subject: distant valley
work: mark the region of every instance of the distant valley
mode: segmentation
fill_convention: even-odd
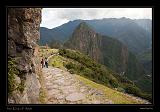
[[[51,48],[68,48],[78,50],[92,57],[96,61],[100,63],[105,65],[121,75],[125,76],[136,83],[139,87],[145,91],[151,92],[151,78],[142,78],[148,75],[152,76],[152,58],[151,54],[152,54],[151,50],[152,42],[152,31],[151,33],[152,25],[152,21],[148,19],[132,20],[133,19],[123,18],[118,19],[114,18],[107,18],[109,19],[93,20],[77,20],[71,21],[60,26],[52,29],[48,29],[43,27],[42,26],[40,30],[41,36],[39,43],[40,45],[44,45],[48,44]],[[144,83],[139,83],[139,81],[144,82]],[[148,83],[144,84],[146,82],[146,79]],[[147,88],[142,86],[147,86]],[[141,80],[137,80],[140,78]],[[144,79],[145,81],[141,81]]]

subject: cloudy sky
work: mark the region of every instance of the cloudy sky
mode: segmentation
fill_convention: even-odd
[[[41,27],[45,27],[50,28],[50,29],[61,25],[68,22],[68,21],[72,21],[76,19],[80,19],[89,20],[94,19],[111,18],[118,18],[125,17],[133,19],[152,19],[152,9],[150,8],[43,8],[42,11],[42,18]]]

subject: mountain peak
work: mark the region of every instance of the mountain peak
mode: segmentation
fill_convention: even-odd
[[[74,32],[79,33],[77,32],[85,34],[88,32],[92,33],[90,34],[95,34],[96,32],[92,29],[90,25],[85,22],[81,22],[75,29]]]
[[[88,28],[86,29],[91,29],[87,23],[83,21],[83,22],[80,23],[77,28],[82,28],[80,29],[86,28],[84,29]]]
[[[79,26],[88,26],[86,22],[85,23],[84,21],[80,23]]]

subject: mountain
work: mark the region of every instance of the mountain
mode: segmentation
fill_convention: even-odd
[[[41,27],[40,30],[40,40],[38,42],[39,45],[44,45],[49,44],[49,43],[57,40],[56,37],[52,38],[53,36],[51,31],[50,30],[50,29],[43,27]]]
[[[136,23],[141,27],[147,31],[151,33],[152,31],[152,21],[149,19],[135,19],[135,23]]]
[[[118,18],[109,18],[90,20],[77,20],[71,21],[60,26],[52,29],[47,29],[48,33],[44,32],[42,27],[41,34],[42,34],[41,37],[40,41],[42,45],[46,45],[44,44],[48,43],[43,40],[52,41],[56,41],[57,40],[62,42],[63,43],[68,40],[71,36],[74,30],[81,22],[85,22],[97,32],[103,35],[105,35],[109,36],[118,40],[128,47],[129,50],[136,55],[138,60],[142,60],[140,59],[139,58],[139,54],[140,55],[148,49],[152,49],[152,20],[148,19],[135,19],[123,18],[125,17],[117,19]],[[148,62],[146,59],[147,65],[147,67],[144,67],[145,71],[147,71],[147,74],[149,69],[150,74],[152,71],[152,67],[149,65],[148,67]],[[48,34],[49,34],[53,35],[48,37]],[[140,61],[145,66],[144,62]],[[150,59],[151,61],[152,64],[152,59]]]
[[[69,38],[73,31],[80,22],[82,20],[74,20],[76,21],[71,21],[58,27],[51,29],[50,29],[43,27],[40,28],[40,37],[41,35],[39,43],[40,45],[44,45],[51,41],[55,40],[55,41],[57,40],[63,42],[67,40]]]
[[[151,34],[148,33],[151,33],[147,31],[142,27],[136,23],[136,21],[131,19],[125,18],[115,19],[117,18],[111,18],[109,19],[103,19],[100,21],[101,20],[90,21],[90,23],[98,33],[102,33],[100,34],[111,36],[113,38],[115,38],[122,42],[123,44],[127,46],[130,51],[136,54],[141,52],[146,49],[150,47]]]
[[[64,44],[65,47],[70,48],[71,48],[82,51],[82,52],[91,56],[94,60],[98,61],[102,61],[102,54],[99,48],[99,47],[101,44],[102,43],[98,34],[94,31],[84,22],[82,22],[82,24],[81,22],[74,31],[71,38]]]
[[[84,22],[81,22],[74,31],[71,37],[64,45],[66,48],[70,48],[76,50],[78,50],[85,54],[89,55],[91,57],[96,61],[105,65],[118,73],[127,77],[131,80],[133,81],[137,81],[139,77],[143,77],[144,73],[143,67],[142,66],[138,61],[136,58],[136,56],[131,53],[125,45],[124,45],[119,41],[113,38],[107,36],[103,36],[98,33],[97,33],[92,29]]]
[[[69,49],[59,49],[59,55],[61,56],[53,57],[53,59],[49,61],[51,62],[50,65],[53,65],[51,66],[61,68],[63,69],[64,67],[68,69],[68,71],[72,74],[76,74],[93,81],[100,84],[104,85],[106,87],[113,88],[119,91],[119,92],[132,94],[139,97],[147,99],[150,101],[151,101],[151,94],[147,94],[137,87],[133,82],[129,80],[124,76],[119,75],[110,69],[106,66],[100,64],[96,62],[88,56],[78,51]],[[109,91],[107,91],[107,94],[109,94]],[[122,101],[125,102],[125,100]],[[116,95],[118,95],[117,93]]]
[[[122,42],[122,43],[128,47],[130,51],[136,54],[141,52],[149,48],[151,48],[151,43],[152,33],[151,35],[152,24],[151,26],[152,21],[148,19],[136,19],[136,20],[125,18],[123,16],[123,18],[116,19],[118,18],[109,18],[93,20],[77,20],[71,21],[60,26],[52,29],[48,29],[48,34],[49,34],[53,35],[49,37],[49,40],[56,39],[61,41],[64,42],[69,39],[72,34],[74,30],[81,22],[85,22],[89,25],[97,32],[103,35],[107,35],[113,38],[115,38]],[[40,41],[43,41],[43,39],[48,40],[48,39],[47,35],[41,35],[41,37]],[[42,28],[41,33],[42,34],[47,34],[45,33]],[[44,42],[41,43],[45,44]]]
[[[152,75],[152,49],[147,49],[147,50],[141,53],[137,56],[140,61],[143,65],[147,74],[150,75]]]
[[[150,43],[149,42],[150,46],[149,49],[151,49],[152,43],[152,37],[151,39],[152,35],[152,21],[149,19],[136,19],[135,22],[136,23],[141,27],[148,32],[150,39],[149,37],[149,41]]]

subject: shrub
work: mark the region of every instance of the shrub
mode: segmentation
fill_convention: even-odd
[[[150,102],[152,102],[152,95],[151,94],[143,93],[139,96],[141,97],[148,100]]]
[[[133,85],[126,85],[125,90],[126,93],[132,94],[136,95],[136,96],[141,94],[141,90]]]
[[[125,90],[123,88],[119,87],[116,89],[121,92],[125,92]]]
[[[89,78],[93,77],[93,73],[94,74],[92,70],[88,68],[84,68],[83,71],[81,71],[83,75],[90,77]]]
[[[125,92],[130,93],[128,94],[133,94],[134,95],[145,99],[151,102],[152,102],[152,95],[147,93],[142,92],[139,88],[132,85],[127,85],[125,88]]]
[[[75,74],[76,73],[74,69],[70,69],[69,71],[71,74]]]
[[[53,68],[55,65],[53,62],[52,64]]]
[[[118,84],[116,80],[112,79],[109,81],[109,82],[111,86],[115,88],[118,87]]]
[[[72,69],[76,67],[75,66],[73,63],[70,62],[64,66],[68,69]]]
[[[63,56],[66,54],[66,50],[64,49],[59,49],[59,54]]]

